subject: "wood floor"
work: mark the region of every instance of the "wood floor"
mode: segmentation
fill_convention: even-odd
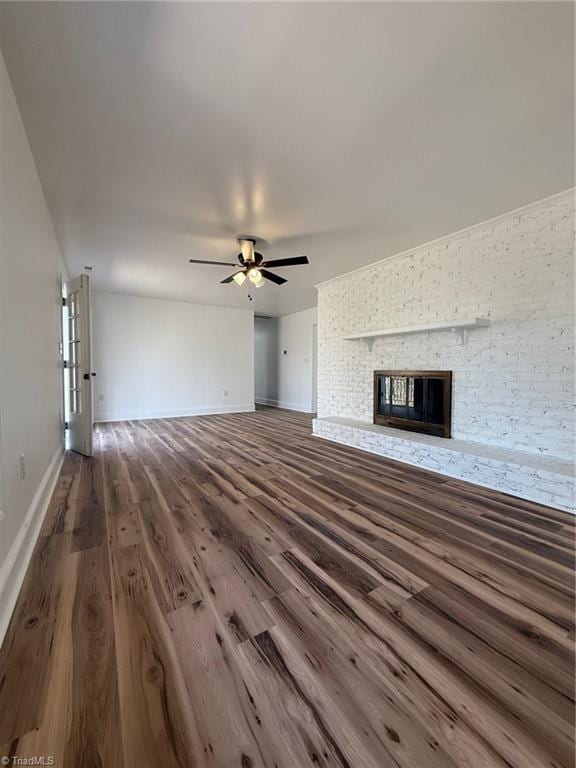
[[[352,768],[556,768],[573,765],[573,516],[311,437],[308,416],[269,409],[254,413],[99,425],[93,459],[68,454],[0,656],[0,755],[51,756],[64,768],[180,767],[295,768],[333,766]]]

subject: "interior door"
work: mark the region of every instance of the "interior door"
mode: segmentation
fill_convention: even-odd
[[[92,394],[92,374],[90,296],[89,277],[83,274],[66,283],[65,303],[67,322],[65,329],[67,354],[65,361],[66,373],[66,404],[68,428],[68,448],[87,456],[92,456],[93,399]]]

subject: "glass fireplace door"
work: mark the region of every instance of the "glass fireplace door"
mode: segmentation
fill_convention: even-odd
[[[374,423],[448,437],[450,436],[451,385],[451,371],[376,371],[374,383]]]

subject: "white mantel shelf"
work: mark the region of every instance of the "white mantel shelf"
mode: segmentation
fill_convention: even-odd
[[[465,319],[445,322],[432,323],[421,325],[398,327],[382,330],[369,331],[353,334],[343,337],[346,340],[362,340],[366,342],[370,348],[376,338],[381,337],[430,332],[431,331],[451,331],[457,333],[463,345],[467,338],[467,333],[471,330],[490,326],[490,319],[486,318],[469,318]]]

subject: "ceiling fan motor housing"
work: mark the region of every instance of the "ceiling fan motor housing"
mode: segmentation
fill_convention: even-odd
[[[242,265],[254,263],[255,257],[255,245],[256,241],[252,238],[237,238],[241,248],[241,252],[238,256],[239,261]]]
[[[249,266],[253,265],[257,266],[261,264],[263,260],[263,255],[260,253],[255,251],[256,239],[254,238],[238,238],[238,241],[241,247],[241,251],[238,255],[239,263],[243,266]]]

